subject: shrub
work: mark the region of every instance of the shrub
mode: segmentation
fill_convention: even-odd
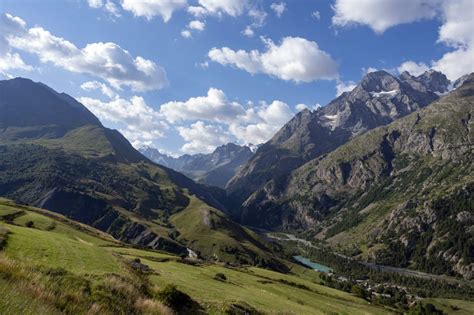
[[[443,311],[436,309],[436,308],[433,304],[429,303],[427,304],[417,303],[415,306],[410,309],[408,314],[413,315],[440,315],[444,314]]]
[[[365,290],[361,287],[356,285],[353,285],[351,289],[351,293],[352,293],[358,297],[365,299],[367,295]]]
[[[25,224],[26,227],[30,228],[34,227],[34,222],[32,221],[27,221]]]
[[[0,250],[2,250],[5,246],[7,242],[7,238],[9,233],[9,230],[5,228],[0,226]]]
[[[214,277],[215,280],[224,281],[228,280],[227,279],[224,273],[216,273]]]
[[[171,308],[175,310],[180,310],[189,308],[193,308],[194,303],[190,296],[183,292],[178,290],[175,285],[168,285],[158,293],[158,297],[162,303]]]

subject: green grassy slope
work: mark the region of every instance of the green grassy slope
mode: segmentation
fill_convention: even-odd
[[[278,269],[286,269],[285,265],[272,255],[270,247],[259,239],[253,232],[248,229],[236,224],[232,221],[220,211],[209,206],[194,196],[193,195],[187,208],[171,217],[171,221],[177,229],[179,233],[178,240],[186,243],[191,248],[201,256],[205,257],[209,257],[216,261],[237,263],[238,264],[252,264],[255,262],[261,266],[269,266]]]
[[[137,245],[183,254],[187,253],[186,246],[193,245],[177,239],[176,228],[170,218],[175,214],[187,208],[193,195],[211,208],[224,210],[224,206],[215,198],[209,189],[172,170],[153,163],[138,152],[118,131],[105,128],[84,106],[65,94],[61,94],[42,84],[25,79],[0,80],[0,90],[2,97],[0,101],[0,196],[60,213],[72,219],[92,226],[109,234],[122,241]],[[226,243],[219,246],[240,251],[238,244],[242,242],[262,242],[255,237],[242,232],[243,239],[226,239]],[[255,264],[261,260],[267,260],[268,254],[247,246],[247,262]],[[216,227],[221,231],[227,228],[234,230],[239,229],[238,225],[230,220],[221,212],[221,221],[225,226]],[[213,258],[206,255],[214,250],[206,247],[206,241],[199,244],[203,258]],[[230,255],[223,255],[220,260],[226,259],[230,262],[235,262],[235,258]],[[223,240],[216,237],[215,242]]]
[[[349,294],[322,286],[317,283],[317,273],[312,270],[310,274],[300,272],[301,268],[295,266],[293,273],[285,274],[259,268],[231,268],[221,264],[187,262],[176,256],[160,252],[127,247],[95,229],[83,226],[51,212],[34,208],[20,206],[0,199],[0,228],[9,230],[6,246],[0,253],[0,292],[4,298],[0,299],[0,312],[28,314],[56,314],[62,312],[78,314],[115,314],[123,312],[129,314],[166,314],[169,310],[158,301],[158,292],[168,284],[174,284],[201,305],[201,312],[211,314],[223,314],[234,304],[269,314],[283,312],[287,314],[326,314],[331,311],[340,314],[385,314],[387,310],[370,305],[365,301]],[[130,267],[130,261],[139,257],[142,264],[147,265],[151,272],[141,273]],[[228,278],[224,281],[214,279],[215,273],[222,273]]]

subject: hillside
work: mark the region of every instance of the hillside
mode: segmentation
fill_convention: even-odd
[[[154,162],[161,165],[168,167],[184,174],[197,182],[210,186],[225,188],[226,184],[247,161],[252,157],[254,153],[249,146],[241,146],[233,143],[229,143],[218,147],[212,153],[206,154],[196,154],[192,155],[186,154],[176,158],[160,153],[157,149],[149,147],[143,147],[139,149],[140,152]]]
[[[326,106],[314,111],[304,110],[299,113],[276,133],[272,139],[260,147],[256,153],[249,161],[227,184],[227,190],[230,195],[243,203],[254,192],[261,189],[267,183],[272,180],[279,181],[285,178],[294,170],[306,162],[332,151],[353,138],[379,126],[385,125],[397,119],[426,106],[438,98],[437,93],[444,92],[450,82],[442,73],[430,71],[416,78],[406,74],[398,78],[384,71],[375,71],[367,74],[353,90],[342,94]]]
[[[437,274],[461,275],[467,279],[474,279],[474,263],[473,212],[474,166],[472,162],[474,131],[472,118],[474,107],[474,75],[470,75],[462,86],[432,104],[386,126],[377,128],[348,142],[332,152],[310,161],[298,168],[286,179],[271,181],[247,200],[242,220],[266,227],[302,230],[307,237],[323,240],[329,245],[358,259],[388,265],[412,268]]]
[[[372,305],[358,297],[318,284],[318,273],[292,264],[291,273],[283,274],[254,267],[241,267],[235,268],[221,264],[211,264],[196,260],[184,260],[179,257],[162,252],[129,247],[96,230],[49,211],[31,207],[22,206],[0,198],[0,236],[5,241],[0,251],[0,291],[3,297],[0,301],[0,313],[15,314],[62,314],[66,313],[81,314],[173,314],[172,308],[179,314],[263,314],[275,312],[283,312],[295,314],[325,314],[332,311],[341,314],[390,314],[389,310]],[[184,298],[174,291],[173,297],[180,296],[180,301],[165,298],[170,289],[173,284],[192,299]],[[469,302],[465,302],[465,309],[472,308]]]
[[[187,248],[195,249],[204,258],[235,263],[237,259],[280,268],[281,264],[272,254],[267,244],[229,219],[220,211],[225,209],[205,187],[201,186],[179,173],[153,163],[135,150],[118,131],[105,128],[98,121],[84,106],[65,94],[60,94],[42,84],[18,78],[0,82],[0,115],[2,119],[0,133],[0,195],[19,202],[41,207],[63,214],[75,220],[88,224],[112,235],[119,240],[138,245],[184,254],[188,253]],[[219,220],[211,229],[217,236],[214,244],[200,242],[199,249],[192,246],[201,235],[196,235],[185,226],[176,226],[171,219],[173,215],[189,208],[193,199],[197,199],[206,207],[223,218],[224,227]],[[204,213],[196,213],[197,225],[204,225]],[[242,230],[237,239],[232,236],[232,230]],[[228,255],[226,251],[233,251],[234,256]],[[225,238],[224,245],[218,242]],[[186,238],[180,237],[184,233]]]

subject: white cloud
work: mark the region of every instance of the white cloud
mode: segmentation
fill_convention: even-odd
[[[251,143],[258,144],[268,141],[280,128],[292,118],[294,114],[288,106],[288,105],[280,101],[274,101],[269,105],[263,102],[261,107],[248,109],[245,116],[248,121],[254,121],[248,124],[242,123],[231,123],[228,130],[242,143],[247,144]]]
[[[165,70],[152,61],[143,58],[139,56],[135,57],[115,43],[109,42],[105,43],[101,42],[87,44],[84,48],[80,49],[70,42],[63,38],[55,36],[46,30],[40,27],[27,28],[25,22],[19,18],[6,14],[1,16],[1,24],[0,40],[9,44],[7,49],[15,49],[37,55],[42,63],[51,63],[68,71],[91,75],[104,80],[116,88],[129,87],[136,91],[154,90],[162,88],[168,84]]]
[[[111,99],[118,97],[117,95],[110,87],[103,83],[96,81],[89,81],[84,83],[80,86],[82,90],[87,91],[99,90],[104,95],[110,98]]]
[[[249,4],[247,0],[199,0],[199,4],[206,10],[208,14],[213,15],[218,15],[227,14],[234,17],[242,15]]]
[[[447,53],[437,61],[432,62],[431,66],[435,69],[444,73],[450,80],[454,80],[466,73],[474,72],[474,27],[474,2],[470,0],[382,0],[378,1],[364,0],[336,0],[334,7],[335,15],[332,20],[335,26],[345,26],[353,24],[361,24],[369,26],[377,33],[382,33],[389,28],[400,24],[413,22],[425,19],[440,18],[442,22],[439,32],[438,42],[453,48],[454,50]]]
[[[263,11],[255,9],[250,9],[248,13],[248,14],[251,18],[253,21],[252,26],[258,28],[258,27],[262,27],[265,23],[266,17],[267,17],[267,13]]]
[[[444,22],[439,31],[439,41],[456,48],[461,47],[465,48],[474,44],[474,2],[471,0],[451,0],[449,1],[445,1],[443,5],[443,18]]]
[[[33,70],[33,68],[25,63],[21,57],[18,53],[14,53],[8,52],[4,54],[0,54],[0,70],[2,73],[11,70],[16,69],[29,71]]]
[[[249,52],[242,50],[235,51],[227,47],[211,49],[208,54],[209,58],[213,61],[225,65],[231,65],[244,70],[252,74],[260,73],[264,73],[287,81],[291,80],[297,83],[302,82],[310,82],[321,79],[335,79],[337,76],[337,64],[328,53],[320,50],[316,42],[297,37],[284,37],[279,46],[268,39],[263,39],[267,49],[264,53],[254,50]]]
[[[437,13],[437,6],[441,0],[380,0],[376,1],[370,0],[337,0],[333,7],[335,14],[332,19],[332,23],[337,26],[347,26],[353,24],[360,24],[367,25],[373,29],[376,33],[382,33],[389,28],[398,24],[409,23],[423,19],[429,19],[434,17]]]
[[[454,51],[447,53],[439,60],[433,63],[433,68],[442,72],[451,80],[455,80],[466,73],[474,72],[474,2],[471,0],[453,0],[449,1],[445,1],[443,5],[443,24],[440,29],[438,41],[456,49]]]
[[[254,37],[255,33],[251,26],[247,26],[242,32],[243,35],[250,38],[253,37]]]
[[[26,25],[24,21],[17,17],[14,17],[8,14],[1,14],[0,17],[0,73],[4,74],[7,78],[8,77],[12,76],[5,72],[7,71],[17,69],[30,71],[34,69],[31,66],[26,64],[22,58],[18,53],[12,51],[12,49],[8,43],[8,39],[7,36],[11,34],[18,34]]]
[[[301,103],[302,104],[298,104],[294,107],[298,110],[296,111],[301,111],[305,109],[310,109],[308,110],[314,111],[320,109],[322,106],[318,103],[314,104],[313,106],[309,106],[305,104]]]
[[[210,88],[206,96],[193,97],[184,102],[175,101],[166,103],[161,105],[160,112],[169,122],[173,122],[189,120],[203,120],[223,122],[228,122],[236,120],[238,115],[243,115],[245,111],[243,107],[238,103],[229,101],[223,91],[215,88]]]
[[[374,72],[379,71],[377,68],[369,66],[368,68],[362,68],[362,72],[364,75],[370,73]]]
[[[203,121],[198,121],[188,127],[178,127],[177,129],[180,135],[186,142],[181,149],[182,152],[191,154],[198,153],[209,153],[213,151],[216,147],[230,142],[231,138],[220,126],[212,125],[205,125]]]
[[[191,31],[187,30],[182,30],[181,32],[181,36],[184,38],[191,38],[192,36],[192,35]]]
[[[188,13],[193,16],[197,18],[201,18],[204,17],[208,15],[208,11],[203,7],[199,6],[189,6],[187,10]]]
[[[91,8],[100,8],[102,7],[104,3],[103,0],[88,0],[88,3]]]
[[[123,9],[132,12],[136,16],[143,17],[149,20],[153,19],[156,16],[161,16],[164,22],[168,22],[171,18],[174,11],[188,7],[187,6],[187,0],[126,0],[122,0],[121,4]]]
[[[456,50],[452,52],[447,53],[439,60],[433,63],[433,69],[437,70],[445,74],[449,79],[453,81],[459,78],[465,74],[474,72],[474,45],[470,44],[472,45],[467,48],[461,48]]]
[[[201,122],[192,128],[185,126],[176,127],[180,135],[190,144],[182,148],[186,152],[205,152],[212,151],[218,145],[236,140],[243,144],[253,143],[257,144],[268,141],[294,114],[287,104],[280,101],[274,101],[270,104],[261,101],[257,106],[250,102],[245,107],[237,102],[230,101],[222,90],[210,88],[206,96],[193,97],[183,102],[171,102],[161,105],[159,115],[174,125],[189,122]],[[217,129],[225,136],[225,140],[220,140],[215,143],[207,138],[206,134]],[[196,130],[204,131],[200,137]]]
[[[414,76],[418,76],[422,74],[430,68],[425,64],[421,62],[417,63],[413,61],[408,61],[403,63],[397,68],[397,69],[399,73],[401,73],[405,71],[409,72],[410,74]]]
[[[110,0],[105,1],[103,0],[88,0],[89,7],[96,9],[103,9],[107,12],[116,17],[120,17],[121,15],[118,7],[117,7],[115,3]]]
[[[190,29],[198,31],[203,31],[205,28],[205,23],[201,21],[197,20],[194,20],[189,22],[188,27]]]
[[[309,107],[305,104],[302,103],[298,104],[294,107],[299,111],[301,111],[308,108]]]
[[[78,99],[84,105],[105,124],[110,123],[119,124],[119,129],[135,147],[139,147],[143,145],[151,145],[154,140],[163,136],[163,131],[168,128],[166,123],[161,120],[161,116],[154,109],[147,105],[142,97],[134,96],[129,100],[118,98],[109,102],[103,102],[99,100],[87,97],[82,97]]]
[[[351,91],[356,87],[356,83],[353,81],[344,82],[342,81],[338,81],[336,85],[336,97],[340,96],[342,93]]]
[[[282,16],[286,9],[286,4],[285,2],[281,2],[279,3],[272,3],[270,7],[274,11],[278,18]]]
[[[319,11],[316,11],[312,12],[311,16],[315,19],[319,21],[320,19],[320,13]]]

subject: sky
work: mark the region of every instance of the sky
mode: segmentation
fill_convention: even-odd
[[[474,0],[288,0],[284,1],[242,0],[0,0],[0,78],[5,79],[19,76],[42,82],[61,92],[65,92],[76,98],[97,116],[105,126],[120,130],[136,148],[147,145],[174,156],[186,153],[207,153],[228,142],[260,144],[267,141],[301,109],[323,107],[339,94],[352,88],[368,71],[385,70],[395,74],[405,71],[418,75],[430,68],[444,72],[452,81],[474,70]]]

